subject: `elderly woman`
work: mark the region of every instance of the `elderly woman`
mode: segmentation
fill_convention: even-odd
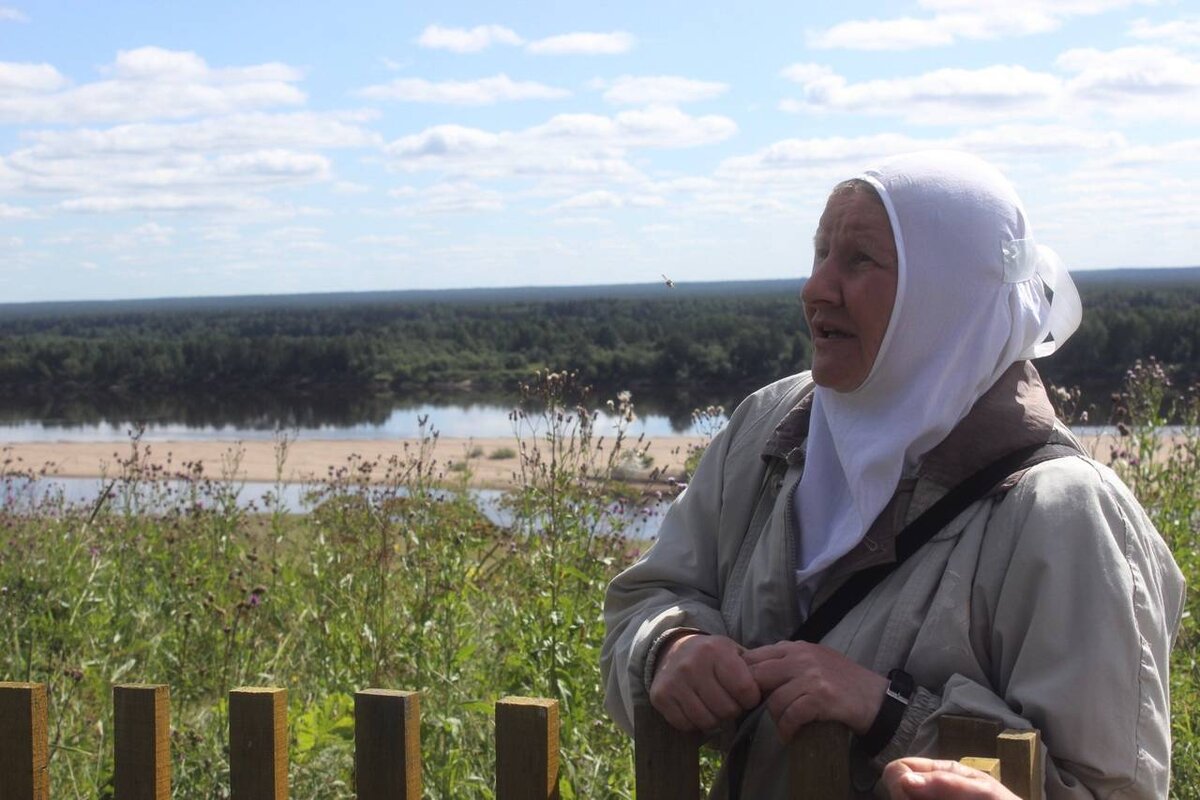
[[[1032,359],[1051,353],[1078,327],[1079,295],[1052,251],[1034,243],[1021,203],[1009,183],[991,166],[964,153],[932,152],[897,157],[834,188],[816,230],[813,272],[801,295],[814,346],[812,371],[784,379],[749,396],[714,439],[689,486],[669,510],[654,548],[611,583],[606,602],[607,634],[602,657],[610,714],[631,731],[634,705],[648,700],[677,729],[719,732],[730,751],[714,797],[786,797],[783,742],[811,720],[841,720],[855,733],[860,777],[868,786],[893,758],[936,754],[936,717],[964,713],[1043,732],[1047,797],[1166,796],[1169,773],[1168,655],[1182,610],[1183,583],[1172,557],[1133,496],[1109,469],[1083,456],[1054,415]],[[934,785],[923,775],[898,776],[928,762],[892,770],[891,787]]]

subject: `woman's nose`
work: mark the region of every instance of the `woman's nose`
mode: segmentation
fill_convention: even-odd
[[[826,304],[837,304],[840,298],[840,293],[836,279],[836,271],[827,259],[815,260],[811,277],[806,281],[801,293],[801,300],[805,305]]]

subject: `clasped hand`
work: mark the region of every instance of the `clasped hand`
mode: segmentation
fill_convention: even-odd
[[[816,720],[841,721],[857,734],[865,734],[876,717],[888,685],[886,678],[861,666],[832,649],[813,643],[787,641],[748,650],[725,636],[686,634],[669,643],[660,657],[649,694],[652,704],[674,728],[686,731],[712,731],[765,701],[783,741],[790,740],[803,725]]]

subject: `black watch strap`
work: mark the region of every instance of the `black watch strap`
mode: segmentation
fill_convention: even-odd
[[[877,755],[889,742],[898,728],[915,690],[915,683],[911,675],[899,669],[894,669],[888,674],[889,684],[881,706],[871,727],[858,741],[859,749],[870,758]]]

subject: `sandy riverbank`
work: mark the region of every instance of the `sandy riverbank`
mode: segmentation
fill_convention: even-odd
[[[276,449],[272,441],[167,441],[143,443],[142,448],[149,448],[148,463],[160,466],[170,475],[179,472],[187,462],[201,462],[206,476],[217,477],[233,471],[238,480],[274,482],[277,476]],[[325,479],[332,469],[346,466],[353,457],[384,462],[396,455],[403,461],[415,455],[419,440],[300,440],[290,443],[282,472],[283,481],[295,483]],[[0,447],[23,468],[36,469],[49,464],[48,474],[64,477],[95,477],[118,474],[120,461],[130,456],[130,445],[111,442],[0,443]],[[514,484],[520,465],[516,454],[517,442],[511,437],[497,438],[438,438],[431,455],[447,483],[456,481],[460,474],[449,467],[466,462],[472,487],[505,488]],[[664,437],[644,445],[651,466],[634,470],[635,477],[647,478],[656,467],[660,477],[680,477],[689,446],[700,443],[700,437]],[[599,451],[598,460],[607,458],[607,450]]]
[[[167,473],[179,472],[185,462],[201,462],[206,475],[216,477],[230,472],[237,453],[235,477],[242,480],[271,482],[277,479],[275,443],[268,441],[210,441],[166,441],[149,443],[149,462],[162,466]],[[305,482],[324,479],[334,469],[347,465],[351,458],[376,459],[385,462],[394,455],[404,459],[419,446],[418,440],[301,440],[291,442],[282,473],[284,482]],[[66,477],[96,477],[118,473],[120,459],[129,457],[130,446],[111,442],[42,442],[0,444],[21,467],[35,469],[49,464],[48,474]],[[516,441],[510,437],[494,438],[438,438],[432,456],[447,483],[457,480],[459,474],[449,469],[452,464],[468,463],[472,487],[505,488],[514,484],[520,463],[515,454],[502,458],[490,457],[504,450],[515,451]],[[647,478],[655,467],[661,477],[680,477],[689,446],[701,443],[700,437],[661,437],[646,444],[650,466],[636,471],[637,477]],[[1113,436],[1084,437],[1085,448],[1099,460],[1107,463],[1114,446],[1120,447],[1121,441]]]

